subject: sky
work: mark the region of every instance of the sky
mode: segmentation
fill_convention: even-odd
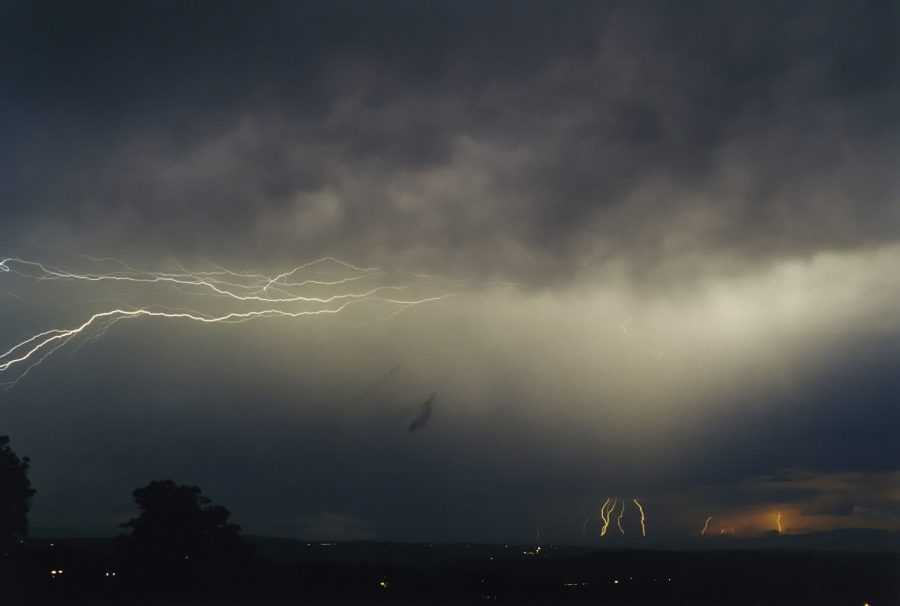
[[[326,540],[561,542],[597,545],[621,534],[614,524],[602,538],[604,503],[615,498],[627,538],[640,536],[636,498],[645,510],[647,541],[710,532],[747,536],[853,528],[900,530],[900,91],[900,7],[894,2],[202,2],[12,2],[0,3],[0,344],[0,430],[31,465],[35,535],[113,535],[136,512],[130,491],[157,478],[197,485],[249,533]]]

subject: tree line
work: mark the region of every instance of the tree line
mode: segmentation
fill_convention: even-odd
[[[126,531],[115,541],[115,552],[91,576],[113,577],[117,582],[150,591],[168,588],[182,591],[194,588],[205,591],[214,586],[221,587],[231,585],[250,562],[250,545],[240,535],[241,527],[229,521],[230,513],[225,507],[212,504],[197,486],[182,485],[166,479],[153,481],[132,491],[138,514],[121,526]],[[71,562],[78,569],[91,568],[91,562],[80,553],[76,559],[64,549],[35,550],[28,547],[28,513],[36,493],[29,479],[30,459],[19,457],[10,445],[9,437],[0,435],[0,581],[10,597],[10,587],[34,585],[34,576],[59,585],[75,583]]]

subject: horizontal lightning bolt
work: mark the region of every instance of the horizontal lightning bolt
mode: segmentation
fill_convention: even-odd
[[[418,278],[405,283],[374,286],[346,291],[357,283],[382,271],[376,267],[360,267],[332,257],[324,257],[272,276],[253,272],[235,272],[213,265],[217,271],[204,272],[190,271],[183,268],[178,272],[151,272],[136,269],[124,262],[109,258],[89,258],[97,263],[115,263],[119,269],[111,272],[76,272],[50,266],[44,263],[9,257],[0,260],[0,273],[38,281],[157,284],[169,285],[184,296],[212,295],[236,305],[265,304],[265,309],[236,309],[213,313],[205,313],[188,308],[171,309],[158,305],[114,308],[94,313],[75,327],[50,329],[35,334],[13,345],[0,355],[0,373],[19,373],[12,381],[0,384],[9,388],[57,350],[79,336],[95,340],[101,338],[117,322],[128,319],[146,318],[190,321],[205,324],[235,324],[263,318],[295,318],[338,314],[353,305],[368,302],[380,303],[397,308],[389,317],[413,306],[441,301],[460,293],[444,292],[418,298],[401,298],[385,296],[388,292],[406,290],[421,283]],[[346,292],[313,296],[296,291],[305,287],[325,288],[340,287]],[[326,278],[287,280],[303,272],[313,271],[321,275],[340,274],[332,279]],[[336,265],[340,271],[325,271],[320,268],[324,264]],[[302,309],[290,308],[302,304]]]

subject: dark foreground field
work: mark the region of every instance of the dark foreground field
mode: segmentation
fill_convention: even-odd
[[[636,550],[604,551],[558,546],[448,545],[370,543],[309,543],[291,540],[255,539],[253,555],[241,564],[217,569],[189,558],[156,568],[140,569],[120,565],[115,540],[69,540],[31,542],[4,560],[0,590],[0,604],[147,604],[185,605],[192,604],[531,604],[696,605],[759,604],[875,606],[900,605],[900,553],[873,553],[776,551],[648,551]]]

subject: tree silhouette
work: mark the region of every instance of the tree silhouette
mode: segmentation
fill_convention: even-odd
[[[5,547],[18,539],[26,537],[28,529],[27,516],[30,505],[31,498],[36,492],[32,487],[28,477],[29,461],[27,457],[20,459],[10,447],[8,437],[0,435],[0,547]]]
[[[248,560],[250,549],[239,535],[240,527],[227,521],[231,513],[223,507],[212,505],[198,487],[177,484],[170,480],[158,480],[135,490],[133,495],[140,511],[139,515],[121,526],[132,530],[130,536],[123,537],[122,545],[126,561],[135,577],[149,577],[154,580],[182,586],[195,586],[212,580],[225,578]]]

